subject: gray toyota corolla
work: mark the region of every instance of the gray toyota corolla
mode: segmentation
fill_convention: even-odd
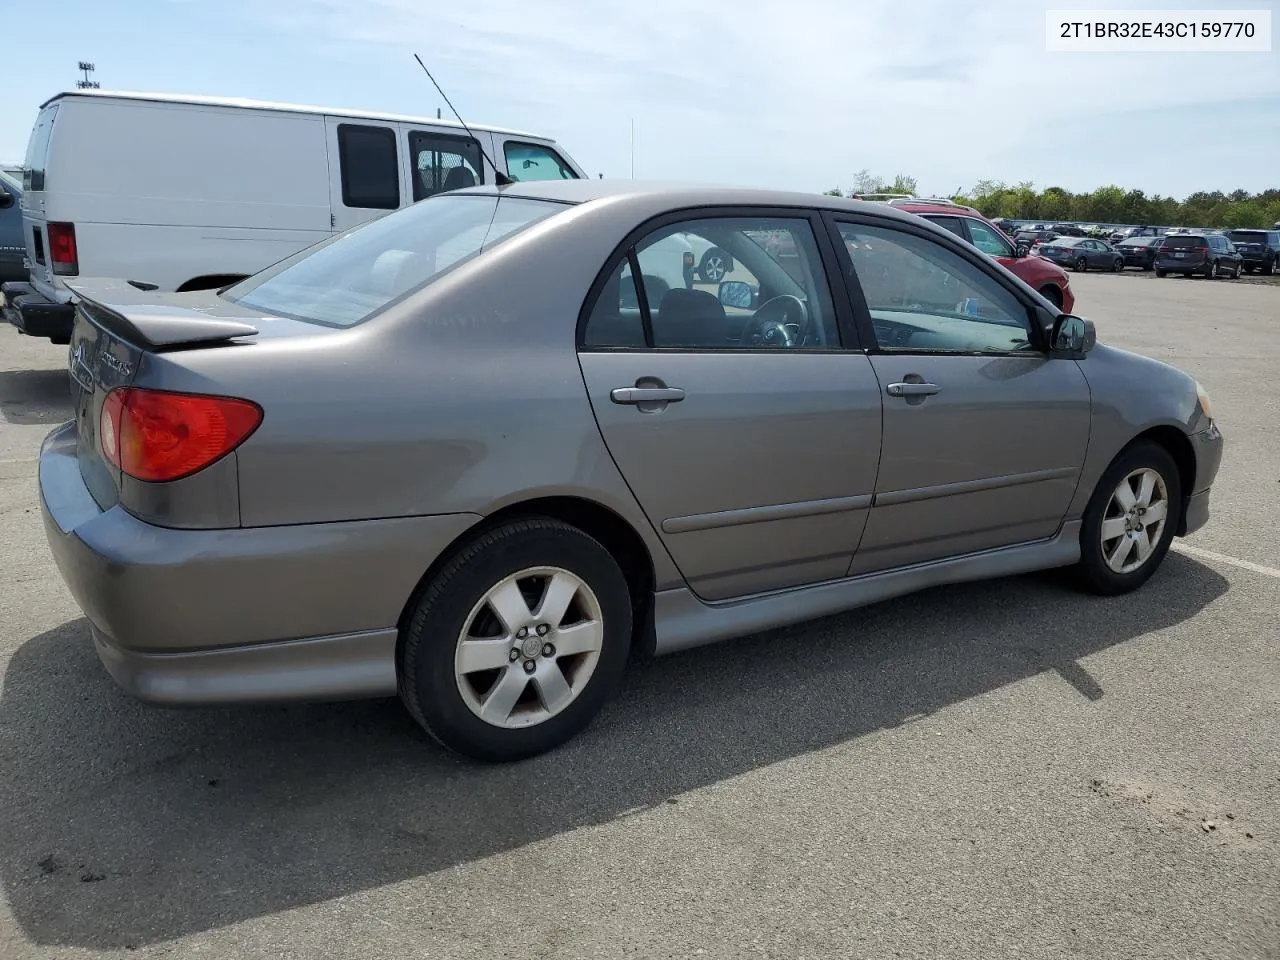
[[[122,281],[82,280],[69,360],[77,417],[48,435],[38,472],[49,543],[111,676],[135,696],[169,705],[395,696],[446,747],[487,760],[517,759],[554,747],[583,728],[618,685],[632,649],[663,653],[839,611],[934,585],[1067,566],[1084,588],[1106,595],[1134,590],[1156,571],[1173,539],[1203,526],[1223,443],[1200,385],[1173,367],[1096,343],[1091,323],[1056,309],[991,259],[943,229],[884,205],[780,192],[577,181],[469,189],[434,197],[315,246],[219,293],[156,294]],[[701,283],[689,268],[690,235],[727,252],[734,267],[718,284]]]

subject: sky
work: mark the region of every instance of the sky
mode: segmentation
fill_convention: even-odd
[[[77,60],[93,61],[101,88],[245,97],[432,116],[443,103],[411,56],[420,53],[465,119],[551,135],[592,175],[682,180],[817,191],[850,184],[858,170],[915,176],[921,193],[950,195],[984,179],[1085,191],[1108,183],[1181,198],[1196,190],[1259,191],[1280,183],[1280,0],[1073,2],[1069,0],[742,0],[715,5],[669,0],[465,0],[63,0],[40,10],[42,43],[7,43],[0,71],[0,160],[21,160],[39,104],[78,81]],[[1194,9],[1230,7],[1272,10],[1273,40],[1271,53],[1047,53],[1046,9]]]

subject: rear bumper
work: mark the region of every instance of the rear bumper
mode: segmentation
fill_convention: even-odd
[[[25,282],[10,282],[0,285],[0,299],[5,320],[27,335],[48,338],[53,342],[62,344],[69,343],[74,320],[74,307],[69,303],[52,302],[33,290],[30,284]]]
[[[1204,260],[1194,261],[1158,258],[1154,264],[1156,269],[1172,272],[1202,272],[1209,269],[1209,262]]]
[[[101,511],[84,484],[76,456],[76,426],[72,422],[55,429],[44,442],[39,461],[41,504],[48,543],[63,579],[90,622],[99,656],[112,676],[133,695],[165,704],[208,704],[383,696],[394,692],[396,626],[422,575],[443,550],[480,518],[464,514],[335,523],[213,530],[180,530],[150,525],[117,506]]]

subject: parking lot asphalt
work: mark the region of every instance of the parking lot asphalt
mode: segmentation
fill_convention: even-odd
[[[1182,365],[1208,388],[1227,443],[1208,528],[1184,542],[1143,590],[1116,600],[1081,596],[1049,574],[945,588],[816,622],[633,666],[623,692],[586,734],[562,750],[515,766],[486,767],[445,756],[392,701],[263,709],[169,711],[139,705],[117,690],[96,662],[84,622],[52,565],[39,520],[34,459],[43,433],[68,416],[64,349],[0,332],[0,957],[416,958],[813,957],[1280,957],[1280,427],[1280,290],[1276,286],[1088,275],[1073,276],[1079,313],[1095,320],[1102,340]]]

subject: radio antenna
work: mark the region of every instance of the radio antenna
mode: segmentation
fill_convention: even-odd
[[[488,154],[480,140],[473,133],[434,78],[420,56],[415,53],[414,57],[431,82],[469,136],[475,141],[483,157],[489,163],[495,174],[495,183],[499,186],[508,185],[515,182],[499,169]]]

